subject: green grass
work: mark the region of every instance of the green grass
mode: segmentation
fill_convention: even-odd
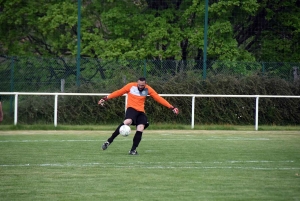
[[[140,155],[136,156],[127,155],[132,143],[133,133],[128,138],[119,136],[111,146],[105,151],[100,150],[100,146],[110,135],[110,131],[44,131],[13,130],[9,131],[0,131],[0,196],[1,200],[117,200],[161,200],[165,201],[186,200],[211,200],[215,201],[250,200],[270,200],[275,201],[300,200],[300,131],[234,131],[175,130],[171,131],[155,130],[146,130],[138,150]]]

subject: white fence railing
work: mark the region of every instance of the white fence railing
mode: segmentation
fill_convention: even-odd
[[[223,95],[203,94],[199,95],[195,94],[160,94],[160,96],[165,97],[191,97],[192,99],[192,104],[191,113],[192,111],[191,120],[191,127],[193,130],[194,126],[194,122],[195,112],[194,114],[195,106],[195,98],[198,97],[218,97],[239,98],[254,98],[256,99],[255,110],[255,130],[258,130],[259,104],[259,98],[300,98],[300,96],[290,96],[268,95]],[[18,96],[21,95],[47,95],[54,96],[54,124],[55,128],[57,126],[58,108],[58,96],[99,96],[99,98],[109,94],[107,93],[41,93],[21,92],[0,92],[1,95],[13,95],[15,96],[14,113],[14,125],[17,125],[18,119]],[[125,103],[126,105],[126,100]]]

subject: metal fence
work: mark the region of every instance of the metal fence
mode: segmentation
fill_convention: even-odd
[[[292,82],[299,78],[299,69],[300,63],[274,62],[239,62],[217,61],[208,61],[205,70],[205,77],[203,77],[204,73],[203,64],[203,60],[175,61],[161,60],[108,61],[92,58],[81,58],[80,63],[80,69],[78,69],[76,58],[56,58],[34,57],[2,57],[0,60],[0,91],[7,92],[66,92],[72,88],[88,83],[92,84],[96,84],[102,88],[98,91],[104,93],[110,90],[109,86],[113,85],[121,86],[130,81],[134,81],[139,77],[143,76],[154,80],[164,80],[172,78],[172,76],[182,74],[187,74],[199,77],[199,79],[209,79],[216,75],[233,75],[239,77],[247,76],[255,74],[263,76],[274,77],[278,77]]]

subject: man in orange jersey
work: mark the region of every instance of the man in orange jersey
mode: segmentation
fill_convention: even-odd
[[[134,136],[131,150],[129,152],[130,155],[137,155],[138,153],[136,150],[142,138],[142,134],[144,130],[149,126],[148,120],[144,108],[145,102],[147,95],[149,95],[154,98],[157,102],[167,107],[173,111],[177,115],[179,112],[178,108],[173,106],[166,100],[157,94],[155,90],[146,84],[146,80],[144,77],[140,77],[137,82],[133,82],[126,85],[122,88],[113,92],[109,95],[99,100],[98,104],[103,106],[105,101],[114,98],[127,94],[128,96],[126,108],[125,120],[120,124],[108,140],[102,145],[102,150],[106,150],[108,147],[119,134],[119,130],[121,126],[125,124],[128,125],[136,125],[136,132]]]

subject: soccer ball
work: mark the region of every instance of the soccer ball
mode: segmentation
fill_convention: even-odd
[[[125,137],[126,137],[130,134],[131,130],[131,128],[127,125],[122,125],[119,130],[120,134]]]

